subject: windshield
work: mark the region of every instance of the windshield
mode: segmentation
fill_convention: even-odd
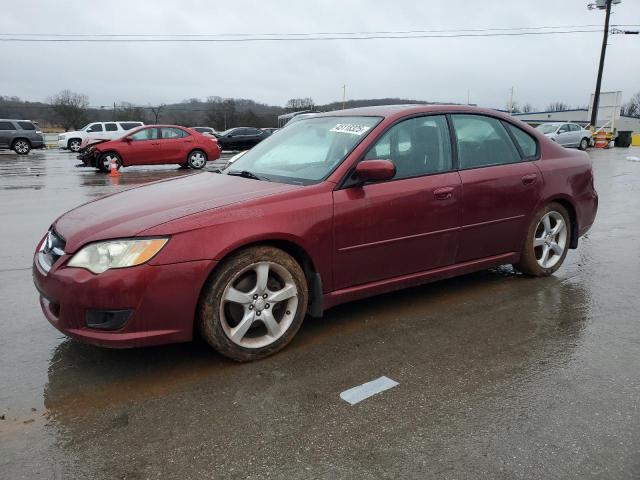
[[[80,129],[78,130],[80,131],[84,131],[92,124],[90,123],[88,124],[87,124]]]
[[[542,124],[535,128],[540,131],[544,134],[550,133],[554,133],[557,129],[558,128],[558,124]]]
[[[317,117],[300,121],[282,130],[276,135],[271,136],[257,145],[236,161],[227,173],[246,171],[264,179],[286,183],[309,184],[318,182],[332,172],[381,120],[381,117]]]

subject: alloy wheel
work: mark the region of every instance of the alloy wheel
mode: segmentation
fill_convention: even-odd
[[[72,140],[69,144],[69,149],[74,152],[78,152],[79,151],[81,146],[81,142],[77,140]]]
[[[29,150],[29,146],[27,142],[23,140],[20,140],[15,143],[14,148],[15,151],[20,154],[24,154],[28,152]]]
[[[533,243],[534,251],[536,260],[539,266],[545,269],[553,268],[562,257],[566,247],[568,234],[566,222],[561,214],[556,211],[550,211],[543,216],[536,228]]]
[[[292,274],[284,267],[276,263],[264,261],[249,265],[234,276],[223,291],[220,307],[220,318],[223,330],[229,339],[235,344],[245,348],[253,349],[265,347],[275,342],[287,332],[295,317],[299,300],[299,293]]]

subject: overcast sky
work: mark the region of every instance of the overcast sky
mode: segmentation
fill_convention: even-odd
[[[515,100],[542,109],[557,99],[573,105],[586,105],[595,85],[601,38],[599,32],[568,35],[510,37],[303,42],[215,43],[0,43],[0,95],[14,95],[30,100],[42,100],[64,88],[87,94],[92,105],[105,105],[122,101],[144,104],[170,103],[193,97],[204,98],[211,95],[248,98],[281,106],[291,97],[311,97],[319,104],[342,99],[342,85],[347,84],[347,98],[400,97],[431,101],[466,103],[469,89],[471,102],[490,107],[505,107],[513,85]],[[586,9],[587,0],[412,0],[230,0],[219,2],[202,0],[106,1],[101,2],[21,0],[1,9],[0,33],[123,34],[195,34],[325,32],[495,28],[603,24],[604,12]],[[640,89],[640,36],[618,35],[610,36],[602,90],[622,90],[624,100]],[[612,24],[640,24],[640,0],[624,0],[613,8]]]

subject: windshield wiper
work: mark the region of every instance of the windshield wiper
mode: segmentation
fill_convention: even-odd
[[[269,181],[267,178],[259,176],[249,171],[245,170],[237,171],[239,170],[232,170],[228,172],[227,171],[227,175],[236,176],[257,180],[264,180]]]

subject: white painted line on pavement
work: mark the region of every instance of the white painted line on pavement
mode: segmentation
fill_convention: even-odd
[[[352,388],[344,391],[340,394],[340,398],[353,405],[361,401],[374,395],[394,387],[399,383],[384,376],[374,380]]]

